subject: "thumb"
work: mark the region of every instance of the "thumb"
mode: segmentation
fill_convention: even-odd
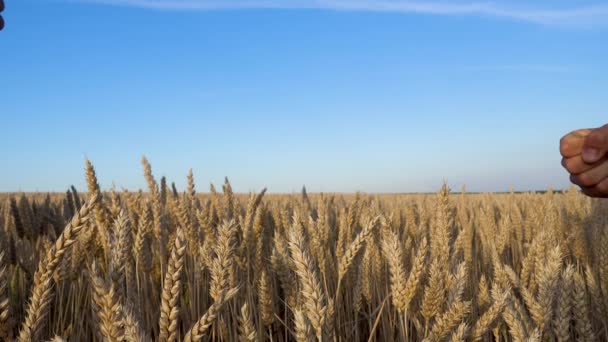
[[[582,156],[583,160],[587,163],[594,163],[601,159],[608,151],[608,125],[604,125],[591,131],[585,139],[582,152]]]

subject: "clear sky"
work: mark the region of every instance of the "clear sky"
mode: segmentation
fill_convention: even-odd
[[[182,188],[189,168],[193,167],[199,190],[207,190],[209,182],[219,183],[228,175],[236,191],[260,190],[264,186],[275,192],[297,191],[304,183],[310,191],[412,192],[437,190],[444,178],[457,191],[464,182],[471,191],[526,190],[568,186],[568,177],[559,164],[558,138],[574,129],[608,123],[608,6],[594,1],[495,1],[491,2],[376,0],[6,0],[5,29],[0,35],[0,191],[64,191],[71,183],[84,191],[83,160],[88,157],[95,166],[103,189],[112,185],[134,189],[145,186],[139,159],[146,154],[158,179],[162,174]]]

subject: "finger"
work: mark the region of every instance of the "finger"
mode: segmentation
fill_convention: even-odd
[[[606,178],[603,180],[595,186],[591,187],[581,187],[582,192],[587,195],[591,197],[602,198],[608,198],[608,178]]]
[[[601,195],[597,197],[608,197],[608,177],[599,182],[595,187],[596,192],[600,194]]]
[[[561,163],[564,168],[570,173],[576,175],[580,174],[600,165],[602,163],[608,160],[608,159],[604,158],[601,159],[597,162],[592,164],[588,164],[583,160],[581,154],[573,157],[567,158],[563,158]]]
[[[582,154],[583,156],[583,160],[588,163],[593,163],[597,161],[604,156],[608,150],[608,124],[596,129],[591,132],[585,137],[584,142]]]
[[[604,195],[598,191],[595,187],[585,188],[586,187],[581,187],[581,191],[586,195],[591,197],[600,198],[605,197],[605,195]]]
[[[567,158],[582,154],[581,153],[585,138],[591,131],[590,129],[581,129],[569,133],[563,137],[560,141],[560,152],[563,157]]]
[[[587,171],[577,175],[572,176],[573,182],[578,185],[588,187],[594,186],[601,182],[602,180],[608,176],[608,162],[605,162]]]

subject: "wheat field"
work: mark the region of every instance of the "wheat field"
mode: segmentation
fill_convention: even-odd
[[[157,181],[146,158],[141,161],[148,189],[131,192],[126,190],[101,192],[93,166],[86,160],[87,193],[80,193],[73,187],[64,194],[0,194],[0,341],[423,341],[583,341],[608,340],[608,226],[604,201],[588,199],[577,191],[513,194],[471,194],[452,192],[445,185],[435,194],[426,195],[300,194],[234,194],[227,178],[220,191],[197,192],[192,171],[187,175],[188,187],[182,193],[163,178]]]

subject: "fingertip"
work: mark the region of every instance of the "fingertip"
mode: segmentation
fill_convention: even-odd
[[[569,149],[569,145],[566,138],[565,137],[560,140],[559,150],[560,148],[560,154],[565,157],[566,157],[567,152]]]
[[[567,134],[560,139],[560,153],[563,157],[568,158],[581,154],[581,150],[584,143],[584,139],[587,134],[581,130],[577,130],[579,131],[574,131]]]
[[[578,154],[580,154],[580,149],[582,144],[583,143],[579,141],[577,142],[575,137],[571,136],[565,136],[560,140],[560,144],[559,149],[560,149],[560,153],[563,157],[568,158]]]

